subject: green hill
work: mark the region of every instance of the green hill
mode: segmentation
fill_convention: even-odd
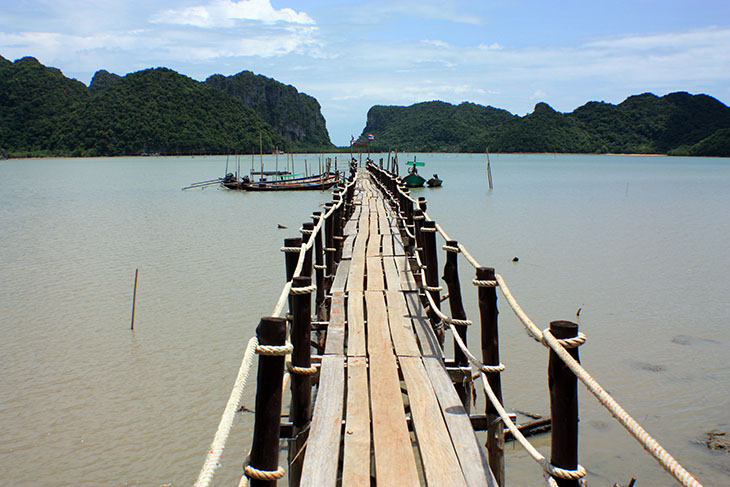
[[[255,111],[267,122],[288,142],[287,147],[293,147],[297,149],[320,149],[332,146],[326,127],[326,122],[321,113],[321,107],[315,98],[300,92],[293,86],[283,84],[273,79],[247,71],[243,71],[235,75],[226,77],[219,74],[210,76],[205,83],[229,94],[240,100]]]
[[[523,117],[514,116],[503,110],[471,104],[454,105],[438,101],[417,104],[407,107],[393,107],[375,106],[370,109],[361,140],[371,133],[376,137],[370,149],[385,150],[392,148],[413,151],[451,151],[480,152],[488,148],[493,152],[641,153],[657,153],[730,156],[726,140],[727,134],[724,130],[730,128],[730,108],[710,96],[679,92],[660,97],[648,93],[631,97],[617,105],[592,101],[569,113],[558,113],[545,103],[538,103],[533,112]],[[463,118],[459,118],[458,113],[469,113]]]
[[[264,150],[269,151],[283,144],[283,139],[253,111],[235,98],[166,68],[156,68],[133,73],[117,80],[107,88],[99,91],[66,117],[65,123],[54,134],[50,141],[51,151],[85,156],[154,153],[196,153],[259,152],[259,134],[262,135]]]

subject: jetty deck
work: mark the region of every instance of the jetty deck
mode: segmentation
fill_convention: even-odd
[[[301,476],[301,486],[452,486],[496,486],[485,452],[479,442],[446,368],[442,351],[421,302],[395,216],[380,192],[362,171],[356,179],[353,214],[344,227],[342,255],[331,286],[331,308],[317,394]]]

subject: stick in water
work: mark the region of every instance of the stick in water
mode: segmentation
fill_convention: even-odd
[[[136,299],[136,295],[138,276],[138,267],[135,272],[134,290],[133,293],[133,303],[131,321],[131,330],[134,330],[134,319],[135,315]]]

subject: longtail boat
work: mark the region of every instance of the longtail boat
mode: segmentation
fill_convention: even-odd
[[[412,166],[411,167],[408,172],[408,175],[402,179],[406,186],[411,188],[422,187],[426,180],[418,174],[416,167],[419,166],[424,166],[424,162],[417,162],[415,156],[414,159],[415,160],[406,162],[406,165]]]
[[[279,179],[271,180],[261,179],[257,181],[245,176],[239,181],[232,180],[228,181],[222,181],[221,185],[227,189],[253,191],[275,191],[308,190],[323,190],[328,189],[335,185],[341,177],[338,172],[329,172],[322,174],[304,177],[286,177],[286,175],[279,175]]]

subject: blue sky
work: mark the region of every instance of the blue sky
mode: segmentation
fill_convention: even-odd
[[[273,78],[319,99],[333,143],[345,145],[364,128],[367,111],[372,105],[406,105],[435,99],[455,103],[466,101],[503,108],[521,116],[531,111],[540,100],[565,113],[591,100],[619,103],[632,94],[651,92],[660,95],[675,91],[708,94],[730,105],[730,0],[707,1],[601,0],[562,1],[536,0],[392,0],[387,2],[334,0],[0,0],[0,55],[11,60],[30,55],[87,84],[99,68],[121,74],[163,65],[200,81],[215,73],[230,75],[246,69]]]

